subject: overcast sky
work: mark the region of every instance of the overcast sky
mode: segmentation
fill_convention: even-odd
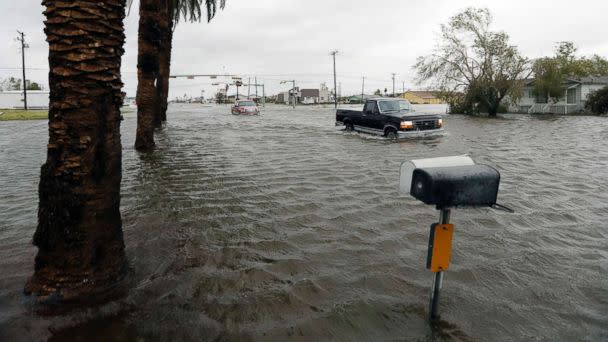
[[[366,93],[371,93],[378,88],[392,90],[391,73],[396,73],[396,88],[400,91],[405,81],[405,89],[419,88],[413,82],[412,66],[417,56],[428,54],[432,50],[439,32],[439,25],[467,6],[488,7],[494,16],[494,29],[507,32],[523,54],[531,58],[552,54],[555,42],[568,40],[575,42],[581,55],[597,54],[608,58],[607,18],[608,0],[509,0],[445,0],[423,1],[389,0],[362,1],[358,0],[227,0],[226,10],[219,12],[211,23],[180,23],[174,35],[172,73],[178,74],[205,73],[226,73],[242,75],[245,79],[256,76],[270,94],[288,89],[288,85],[281,85],[279,81],[295,79],[301,87],[318,87],[321,82],[333,88],[331,49],[340,50],[337,60],[338,81],[343,95],[361,93],[361,77],[366,76]],[[17,30],[24,31],[30,47],[26,52],[29,79],[46,85],[48,68],[47,59],[48,49],[43,31],[43,8],[39,0],[3,1],[0,4],[3,19],[0,28],[0,40],[4,47],[0,56],[0,79],[10,76],[21,77],[19,45],[15,40]],[[123,78],[127,95],[134,96],[137,84],[136,79],[138,2],[135,0],[131,13],[125,21],[127,39],[125,55],[123,59]],[[199,78],[192,80],[182,79],[172,80],[170,98],[186,93],[197,97],[203,89],[206,95],[213,95],[217,90],[210,79]]]

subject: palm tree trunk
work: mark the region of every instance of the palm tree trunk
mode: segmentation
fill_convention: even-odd
[[[115,286],[126,270],[120,206],[121,158],[120,109],[123,99],[120,70],[124,41],[125,0],[84,0],[69,2],[43,0],[46,12],[45,31],[49,45],[49,81],[50,93],[49,116],[49,140],[46,163],[42,166],[39,188],[38,225],[32,242],[39,248],[35,261],[35,272],[25,286],[24,292],[35,296],[42,301],[50,298],[62,301],[80,300]]]
[[[174,1],[170,0],[166,2],[166,6],[162,15],[163,17],[161,21],[161,41],[159,55],[159,78],[157,81],[157,90],[160,104],[159,107],[158,117],[156,122],[157,128],[168,119],[166,115],[168,104],[169,81],[170,73],[170,67],[172,47],[173,29],[173,21]]]
[[[159,103],[155,84],[158,76],[159,68],[159,59],[158,55],[160,42],[160,31],[159,24],[161,4],[162,0],[140,0],[140,13],[138,39],[138,84],[136,98],[138,109],[138,115],[137,130],[135,148],[140,151],[148,151],[153,149],[155,145],[154,140],[154,135],[155,119]]]

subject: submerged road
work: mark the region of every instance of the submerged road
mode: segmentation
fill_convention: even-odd
[[[132,287],[125,297],[98,308],[76,310],[60,316],[47,317],[34,314],[21,293],[25,280],[33,271],[35,250],[30,242],[36,226],[37,186],[46,151],[47,122],[0,122],[0,341],[35,340],[191,340],[385,340],[511,340],[593,341],[608,340],[608,118],[508,115],[493,119],[454,115],[446,117],[446,137],[394,143],[368,136],[335,131],[333,108],[268,106],[259,117],[230,116],[228,106],[172,105],[166,128],[157,134],[157,151],[142,157],[133,150],[136,117],[128,113],[122,126],[123,148],[122,216]],[[438,219],[437,211],[398,193],[398,174],[401,161],[465,153],[500,170],[502,177],[499,202],[515,209],[515,215],[484,209],[452,211],[455,228],[452,264],[444,279],[441,307],[442,322],[433,329],[425,322],[432,276],[425,268],[428,229]]]

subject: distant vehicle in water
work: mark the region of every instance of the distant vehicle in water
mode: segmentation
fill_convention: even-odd
[[[231,109],[232,114],[237,115],[258,115],[260,112],[260,110],[256,103],[252,100],[238,100],[235,104]]]
[[[438,135],[443,133],[443,121],[440,115],[415,113],[409,101],[403,99],[383,98],[375,98],[367,100],[362,111],[338,109],[336,113],[336,127],[342,127],[347,131],[356,131],[384,136],[390,139],[396,139],[414,137],[419,137],[433,135]]]

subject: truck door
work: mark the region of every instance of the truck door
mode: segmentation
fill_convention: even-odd
[[[376,101],[368,101],[365,106],[362,114],[361,125],[368,129],[372,128],[376,128],[375,124],[379,117],[379,110]]]

